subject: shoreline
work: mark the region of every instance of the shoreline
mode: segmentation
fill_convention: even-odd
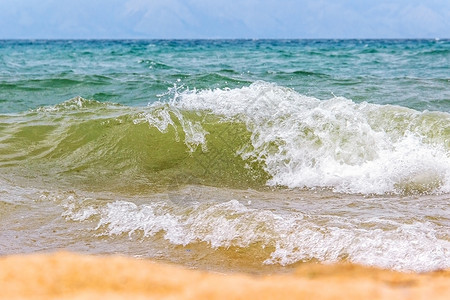
[[[301,265],[289,274],[255,275],[239,273],[227,274],[187,269],[180,266],[121,256],[101,256],[87,255],[65,252],[47,254],[13,255],[0,257],[0,299],[97,299],[102,296],[111,299],[278,299],[445,299],[450,298],[450,270],[445,270],[426,273],[403,273],[375,268],[348,264],[327,265],[307,263]]]

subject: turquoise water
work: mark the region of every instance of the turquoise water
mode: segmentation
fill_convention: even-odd
[[[239,270],[262,272],[282,271],[305,261],[333,262],[346,261],[405,271],[426,271],[450,267],[450,40],[189,40],[133,41],[0,41],[0,240],[0,254],[52,251],[63,249],[87,253],[117,253],[178,263],[192,267],[229,271]]]
[[[17,112],[45,105],[54,105],[77,96],[104,102],[108,101],[134,106],[144,105],[155,101],[175,84],[192,89],[239,88],[260,80],[291,88],[301,94],[327,100],[333,95],[345,97],[356,102],[364,101],[380,104],[394,104],[421,110],[435,110],[448,112],[450,108],[449,71],[450,41],[446,40],[294,40],[164,41],[0,41],[0,112]]]

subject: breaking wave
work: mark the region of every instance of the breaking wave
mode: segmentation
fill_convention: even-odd
[[[216,186],[274,186],[308,189],[323,188],[345,193],[379,194],[450,193],[450,114],[442,112],[417,111],[397,106],[359,103],[340,97],[322,100],[302,95],[291,89],[264,82],[257,82],[239,89],[187,90],[174,89],[160,101],[145,107],[129,107],[76,98],[55,106],[40,108],[22,115],[0,115],[0,130],[3,134],[0,156],[0,165],[7,166],[25,165],[29,168],[35,167],[45,175],[45,165],[56,174],[75,174],[88,181],[109,182],[125,180],[126,184],[140,182],[142,186],[166,184],[176,178],[190,178],[191,182]]]

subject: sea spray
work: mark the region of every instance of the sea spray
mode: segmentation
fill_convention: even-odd
[[[262,163],[266,172],[272,177],[266,184],[273,186],[286,186],[292,188],[331,188],[337,192],[374,194],[393,193],[421,193],[448,192],[447,188],[449,180],[448,173],[450,169],[449,147],[450,133],[450,115],[443,113],[419,112],[404,108],[364,103],[358,104],[344,98],[335,97],[324,101],[302,95],[290,89],[263,82],[257,82],[248,87],[235,89],[176,92],[169,106],[165,104],[165,117],[171,120],[167,108],[179,120],[185,122],[179,113],[180,109],[186,112],[199,112],[213,115],[222,121],[243,123],[251,134],[249,143],[236,153],[246,160]],[[189,127],[187,132],[203,137],[206,133],[199,122],[196,129]],[[150,125],[160,128],[153,118],[147,118]],[[192,150],[191,142],[185,140],[186,145]],[[163,104],[153,104],[151,108],[157,107]]]

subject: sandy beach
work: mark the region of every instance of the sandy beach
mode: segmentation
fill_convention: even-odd
[[[234,274],[223,274],[187,269],[177,266],[119,256],[92,256],[63,252],[51,254],[41,254],[8,256],[0,258],[0,299],[97,299],[101,297],[109,299],[450,299],[450,270],[446,270],[420,274],[401,273],[347,264],[331,265],[305,264],[290,274],[264,275]]]

